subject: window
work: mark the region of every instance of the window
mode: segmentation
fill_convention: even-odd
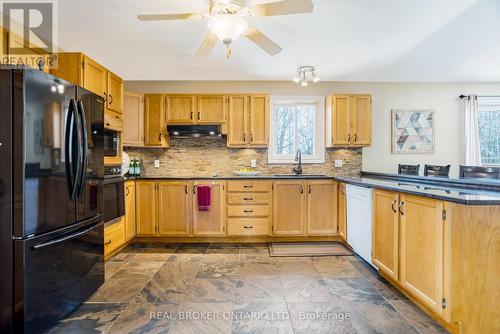
[[[478,119],[480,151],[482,165],[500,165],[500,97],[491,98],[487,98],[478,98]]]
[[[268,153],[268,163],[295,163],[296,150],[300,149],[303,163],[324,163],[325,159],[324,130],[324,121],[325,117],[324,102],[324,97],[318,97],[314,96],[304,97],[287,96],[279,97],[271,96],[271,114],[270,145]]]

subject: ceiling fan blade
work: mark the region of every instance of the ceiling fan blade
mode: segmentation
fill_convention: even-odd
[[[190,20],[203,18],[203,14],[148,14],[144,15],[139,15],[137,16],[139,20],[144,21],[152,21],[171,20],[186,20],[190,19]]]
[[[207,57],[210,53],[216,44],[218,40],[217,36],[213,33],[209,32],[204,39],[198,50],[196,54],[196,56],[201,57]]]
[[[284,0],[272,3],[256,5],[250,7],[250,10],[253,15],[261,17],[266,16],[285,15],[292,14],[309,13],[313,11],[313,4],[311,0]]]
[[[281,52],[282,48],[277,44],[265,35],[260,31],[254,27],[249,27],[244,34],[245,36],[271,55],[275,55]]]

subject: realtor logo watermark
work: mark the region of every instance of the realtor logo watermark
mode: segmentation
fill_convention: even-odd
[[[37,68],[42,67],[52,68],[56,66],[55,60],[57,59],[55,55],[58,38],[58,11],[57,0],[34,0],[24,1],[0,0],[2,15],[1,19],[2,35],[1,43],[2,51],[2,56],[1,65],[28,66]]]

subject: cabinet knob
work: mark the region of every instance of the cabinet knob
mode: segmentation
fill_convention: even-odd
[[[113,241],[109,240],[105,242],[105,246],[106,245],[112,244],[110,243]]]
[[[253,226],[249,225],[244,225],[244,228],[247,229],[253,229]]]
[[[247,201],[250,201],[254,199],[251,197],[244,197],[243,199]]]
[[[104,102],[107,102],[108,98],[107,99],[107,94],[105,91],[103,94],[104,98]]]
[[[398,200],[394,199],[391,205],[391,207],[394,213],[397,213],[395,206],[394,205],[398,202],[396,201]]]
[[[400,203],[398,209],[399,209],[399,213],[402,215],[404,215],[404,211],[403,213],[402,209],[405,203],[404,201]]]
[[[352,141],[351,140],[351,136],[352,135],[348,134],[347,139],[348,142]]]
[[[244,188],[253,188],[253,186],[251,185],[244,185]]]
[[[244,213],[253,213],[253,210],[244,210]]]
[[[113,98],[111,94],[109,94],[109,100],[110,98],[109,104],[112,104],[113,102]]]
[[[357,142],[357,134],[354,134],[354,142]]]

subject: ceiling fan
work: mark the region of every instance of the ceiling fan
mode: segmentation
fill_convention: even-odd
[[[281,52],[282,48],[256,28],[248,25],[246,18],[253,17],[261,17],[305,13],[309,13],[313,11],[313,5],[311,0],[283,0],[276,2],[247,6],[244,0],[210,0],[208,13],[170,14],[158,14],[138,15],[138,19],[142,21],[183,20],[203,19],[207,20],[207,24],[209,31],[198,50],[196,56],[205,57],[209,55],[219,39],[227,48],[227,59],[231,54],[231,47],[234,42],[241,34],[256,44],[270,55],[275,55]]]

